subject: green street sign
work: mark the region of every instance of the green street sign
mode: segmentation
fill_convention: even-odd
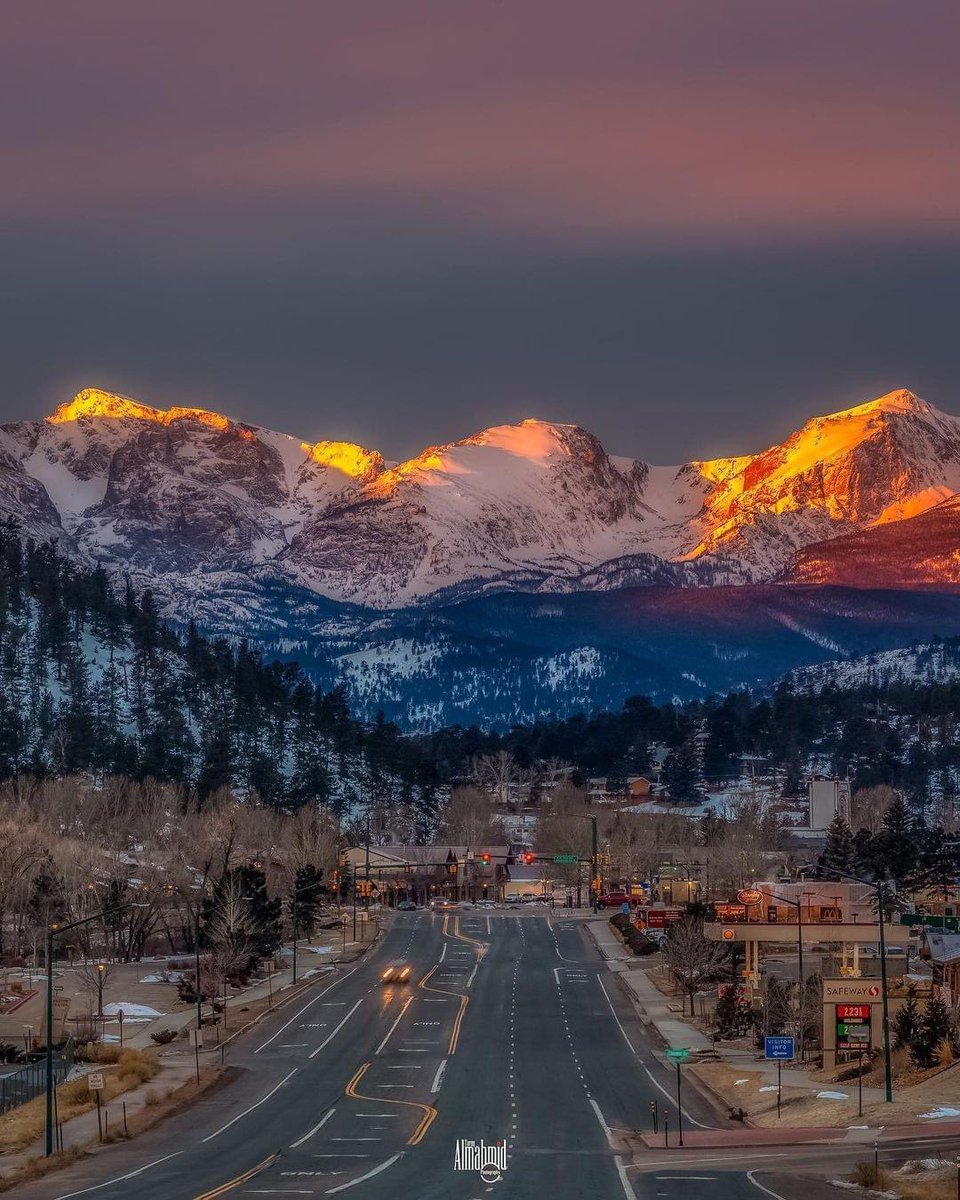
[[[690,1051],[686,1048],[668,1048],[666,1051],[667,1056],[673,1060],[682,1061],[689,1055]]]
[[[552,860],[555,865],[576,865],[579,860],[578,856],[574,854],[561,854],[557,855],[554,855]]]

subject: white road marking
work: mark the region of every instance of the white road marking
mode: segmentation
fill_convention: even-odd
[[[317,1124],[302,1137],[290,1145],[290,1148],[296,1148],[305,1143],[310,1138],[334,1115],[335,1109],[331,1108]]]
[[[280,1035],[292,1022],[296,1020],[309,1008],[340,983],[358,970],[359,966],[354,968],[330,984],[309,1001],[278,1029],[274,1035],[256,1049],[253,1053],[257,1054],[275,1041]]]
[[[447,1064],[447,1059],[445,1059],[440,1063],[431,1086],[431,1093],[437,1093],[440,1089],[443,1077]]]
[[[713,1176],[689,1175],[662,1175],[654,1177],[657,1181],[662,1181],[685,1180],[690,1181],[715,1181],[719,1177]]]
[[[379,1055],[396,1028],[407,1009],[412,1002],[413,998],[412,996],[405,1001],[398,1014],[383,1040],[375,1051],[375,1055]]]
[[[663,1086],[641,1060],[639,1055],[632,1043],[617,1015],[601,978],[597,975],[597,980],[602,990],[615,1021],[630,1049],[651,1081],[665,1096],[675,1109],[677,1106],[675,1098]],[[681,1109],[683,1117],[692,1124],[704,1129],[710,1128],[710,1126],[703,1124],[691,1116],[686,1109]]]
[[[444,942],[442,948],[440,957],[439,962],[443,962],[445,958],[447,950],[447,944],[448,943]]]
[[[597,1102],[591,1097],[587,1098],[607,1139],[609,1145],[611,1149],[615,1148],[614,1138],[612,1131],[605,1120]]]
[[[627,1176],[625,1167],[621,1157],[617,1155],[614,1160],[620,1182],[627,1200],[637,1200],[635,1192]]]
[[[782,1196],[759,1182],[754,1176],[755,1171],[747,1171],[746,1176],[751,1184],[775,1200],[785,1200]]]
[[[364,1175],[344,1184],[327,1191],[326,1194],[331,1195],[363,1182],[375,1176],[388,1168],[402,1157],[402,1151],[388,1159]]]
[[[326,1038],[308,1057],[312,1059],[326,1047],[350,1018],[363,1001],[361,997],[354,1005],[330,1034]]]
[[[263,1097],[258,1101],[233,1118],[213,1133],[202,1139],[203,1143],[209,1142],[231,1127],[238,1121],[260,1106],[268,1100],[297,1072],[298,1068],[294,1068]]]
[[[138,1176],[158,1165],[180,1155],[184,1151],[177,1151],[147,1164],[131,1172],[87,1188],[65,1194],[57,1198],[57,1200],[68,1200],[72,1197],[83,1195]]]

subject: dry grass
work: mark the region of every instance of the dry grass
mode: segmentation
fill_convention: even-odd
[[[81,1148],[72,1148],[62,1152],[56,1152],[48,1158],[44,1157],[33,1158],[15,1172],[0,1179],[0,1192],[8,1191],[21,1184],[44,1177],[49,1173],[71,1165],[84,1157],[86,1152]]]
[[[951,1163],[932,1170],[914,1170],[906,1172],[881,1168],[878,1176],[875,1170],[873,1160],[858,1163],[851,1181],[865,1188],[893,1193],[903,1200],[955,1200],[957,1193],[957,1167]]]
[[[104,1087],[101,1093],[101,1102],[106,1103],[152,1079],[159,1069],[156,1060],[143,1050],[106,1047],[107,1052],[116,1050],[114,1069],[105,1072]],[[0,1154],[25,1148],[43,1135],[45,1122],[45,1099],[42,1095],[0,1117]],[[57,1089],[57,1113],[60,1121],[64,1122],[94,1108],[96,1104],[95,1095],[90,1091],[86,1077],[60,1085]]]

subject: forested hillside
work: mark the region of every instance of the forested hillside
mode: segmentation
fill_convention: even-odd
[[[406,808],[412,828],[429,829],[435,813],[438,781],[428,755],[383,720],[365,726],[351,717],[341,690],[318,690],[295,664],[266,664],[244,645],[203,638],[191,627],[180,637],[159,619],[151,592],[115,596],[104,570],[80,571],[51,546],[21,540],[10,525],[0,528],[0,776],[90,773],[177,783],[199,801],[223,786],[258,795],[270,806],[288,811],[316,802],[344,814],[362,799]]]

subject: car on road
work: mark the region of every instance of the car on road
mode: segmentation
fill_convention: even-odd
[[[415,911],[418,907],[414,901],[406,900],[397,904],[398,911]]]
[[[405,984],[410,981],[411,967],[405,964],[393,964],[385,969],[382,974],[381,981],[384,986],[399,984]]]

